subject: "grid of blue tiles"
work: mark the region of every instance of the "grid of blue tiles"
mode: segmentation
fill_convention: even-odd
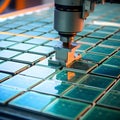
[[[61,66],[53,65],[48,63],[48,59],[49,59],[51,55],[54,56],[54,51],[53,47],[59,45],[58,35],[53,28],[53,8],[39,12],[19,16],[13,19],[8,19],[0,23],[0,109],[0,113],[6,113],[5,109],[6,110],[10,108],[11,112],[6,111],[10,114],[15,111],[18,116],[22,118],[28,118],[30,116],[32,119],[35,114],[40,119],[40,115],[50,119],[81,119],[85,120],[90,119],[92,120],[97,119],[120,119],[120,104],[119,100],[120,94],[120,39],[120,28],[118,27],[88,24],[92,20],[99,20],[109,22],[120,22],[120,18],[119,14],[117,14],[120,9],[120,6],[117,4],[105,4],[104,6],[98,5],[94,13],[89,16],[89,19],[86,20],[86,24],[84,29],[75,39],[76,42],[81,44],[81,46],[76,52],[82,54],[82,60],[76,62],[69,68],[61,68]],[[112,7],[112,11],[106,9]],[[29,115],[25,116],[26,111]],[[101,12],[101,8],[105,12]],[[21,114],[20,110],[25,114]],[[15,116],[12,115],[11,118]]]

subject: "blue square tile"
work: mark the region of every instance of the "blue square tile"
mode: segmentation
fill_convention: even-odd
[[[45,33],[47,34],[43,34],[42,37],[48,38],[52,40],[53,39],[58,38],[59,35],[55,33]]]
[[[30,53],[34,53],[48,56],[54,52],[54,48],[45,46],[39,46],[34,48],[28,51],[32,52]]]
[[[8,48],[11,49],[21,51],[26,51],[34,47],[35,47],[35,45],[22,43],[18,43]]]
[[[2,41],[4,40],[0,41],[0,48],[6,48],[16,43],[17,42],[6,41]]]
[[[23,42],[31,38],[29,37],[18,36],[14,36],[14,37],[9,38],[6,40],[18,42]]]
[[[2,34],[0,32],[0,39],[4,40],[8,38],[12,37],[12,35]]]
[[[43,27],[45,26],[34,29],[34,31],[42,32],[46,33],[51,31],[52,29],[52,27],[47,26]]]
[[[3,85],[9,86],[15,88],[24,89],[25,90],[29,89],[33,86],[41,81],[41,79],[35,78],[30,77],[21,75],[17,75],[1,83]]]
[[[18,97],[9,103],[9,105],[10,105],[20,108],[28,110],[32,111],[31,110],[39,112],[44,108],[51,102],[56,98],[52,96],[51,96],[38,93],[30,91],[31,92],[27,92]]]
[[[63,81],[51,80],[45,80],[45,81],[34,87],[32,90],[39,92],[50,94],[55,95],[60,95],[64,93],[68,88],[70,88],[71,85],[66,83],[61,82]]]
[[[0,82],[1,82],[11,77],[11,75],[9,74],[0,72]]]
[[[9,61],[7,61],[0,64],[0,71],[9,73],[16,74],[20,72],[29,67],[27,64],[20,63]]]
[[[43,32],[33,31],[27,31],[29,32],[25,32],[24,34],[32,36],[39,36],[43,34]]]
[[[53,40],[49,41],[48,43],[44,44],[46,46],[55,47],[59,46],[59,43],[61,46],[61,41]]]
[[[31,39],[24,42],[26,43],[38,45],[41,45],[47,42],[48,42],[48,40],[36,38]]]
[[[56,70],[52,68],[45,67],[41,66],[32,66],[32,67],[22,72],[21,74],[29,76],[36,77],[43,79],[53,74]]]
[[[23,63],[34,64],[39,61],[45,58],[45,56],[41,55],[34,54],[30,53],[25,53],[21,54],[17,56],[12,59],[14,61],[22,62]]]
[[[26,31],[24,30],[15,29],[11,29],[6,32],[8,32],[16,34],[20,34]]]
[[[4,104],[16,96],[22,92],[21,90],[16,89],[4,86],[1,86],[0,84],[0,103]]]
[[[3,50],[1,51],[0,52],[0,58],[5,59],[9,59],[15,56],[20,54],[21,52],[9,50]]]

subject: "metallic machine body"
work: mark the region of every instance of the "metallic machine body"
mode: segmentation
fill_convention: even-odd
[[[84,26],[84,20],[88,17],[90,12],[94,10],[95,4],[97,2],[101,2],[101,0],[55,0],[55,4],[54,19],[54,27],[57,32],[58,30],[58,32],[60,36],[60,40],[62,43],[61,45],[56,47],[55,50],[56,50],[56,54],[55,59],[50,58],[49,62],[55,64],[59,64],[63,66],[68,66],[74,62],[76,60],[80,59],[82,55],[76,54],[76,49],[77,49],[81,46],[76,43],[74,43],[74,37],[75,37],[77,33],[82,31]]]

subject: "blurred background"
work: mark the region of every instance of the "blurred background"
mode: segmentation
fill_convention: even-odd
[[[36,6],[40,5],[54,2],[54,0],[0,0],[0,14],[2,14],[10,12],[17,10],[19,10],[27,8]],[[114,2],[119,3],[120,3],[120,0],[104,0],[107,2],[116,3]]]
[[[0,10],[2,8],[3,4],[5,5],[3,6],[7,9],[1,10],[2,11],[1,14],[11,12],[17,10],[25,9],[26,8],[33,7],[39,5],[50,3],[51,3],[55,0],[0,0]],[[4,4],[5,2],[9,2],[9,5],[8,6]],[[6,6],[8,7],[5,7]]]

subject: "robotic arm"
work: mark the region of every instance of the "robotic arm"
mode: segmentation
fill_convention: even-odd
[[[52,59],[48,62],[55,64],[61,64],[63,66],[68,66],[74,62],[76,60],[80,59],[81,57],[81,55],[75,53],[76,49],[79,48],[79,45],[75,43],[74,42],[74,37],[76,36],[77,32],[81,32],[84,26],[84,21],[89,15],[89,13],[93,11],[96,3],[98,2],[102,2],[102,0],[55,0],[55,4],[54,21],[54,27],[57,32],[58,30],[58,32],[60,36],[60,40],[62,43],[62,45],[56,48],[56,58],[54,60]]]

